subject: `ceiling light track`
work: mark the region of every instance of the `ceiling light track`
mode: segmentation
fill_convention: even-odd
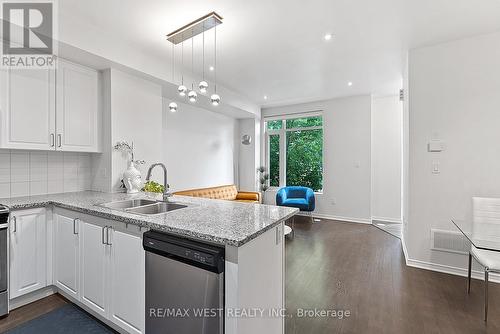
[[[222,23],[223,18],[215,12],[212,12],[178,29],[167,35],[167,40],[171,42],[176,45],[184,41],[192,38],[197,35],[209,30]]]

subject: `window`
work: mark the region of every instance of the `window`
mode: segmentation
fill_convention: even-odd
[[[323,190],[323,120],[321,115],[306,117],[290,118],[266,121],[267,166],[269,171],[269,185],[272,187],[291,186],[295,185],[311,187],[316,192]]]

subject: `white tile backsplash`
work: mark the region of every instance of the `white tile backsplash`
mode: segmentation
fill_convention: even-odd
[[[5,197],[10,197],[25,196],[77,191],[90,190],[92,181],[91,158],[91,154],[87,153],[61,152],[28,151],[16,150],[0,150],[0,198]]]
[[[10,182],[8,183],[0,183],[0,198],[9,197],[10,197]]]
[[[2,169],[6,169],[6,168],[10,169],[10,153],[8,153],[0,152],[0,168]]]
[[[6,183],[10,182],[11,173],[10,172],[10,168],[0,168],[0,183]]]
[[[29,196],[30,194],[30,182],[11,182],[11,197]]]

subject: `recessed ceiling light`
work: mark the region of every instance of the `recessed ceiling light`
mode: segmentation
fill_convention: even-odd
[[[265,94],[263,98],[265,99],[263,100],[265,100],[269,99],[268,98],[267,94],[266,96]]]
[[[214,69],[214,66],[210,66],[209,69],[210,71],[214,71],[215,67]]]
[[[352,82],[348,82],[347,84],[348,86],[352,86],[354,84]]]
[[[324,35],[324,39],[327,41],[331,40],[333,36],[331,35],[333,34],[328,33]]]

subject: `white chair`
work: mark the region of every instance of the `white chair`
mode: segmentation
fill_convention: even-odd
[[[472,201],[473,207],[473,215],[472,238],[486,241],[497,242],[500,244],[500,198],[485,198],[473,197]],[[484,267],[485,312],[484,315],[484,320],[487,321],[488,309],[488,281],[490,272],[500,273],[500,252],[483,250],[475,248],[472,244],[469,254],[468,275],[468,285],[467,292],[470,293],[472,258],[474,258],[478,263]]]

